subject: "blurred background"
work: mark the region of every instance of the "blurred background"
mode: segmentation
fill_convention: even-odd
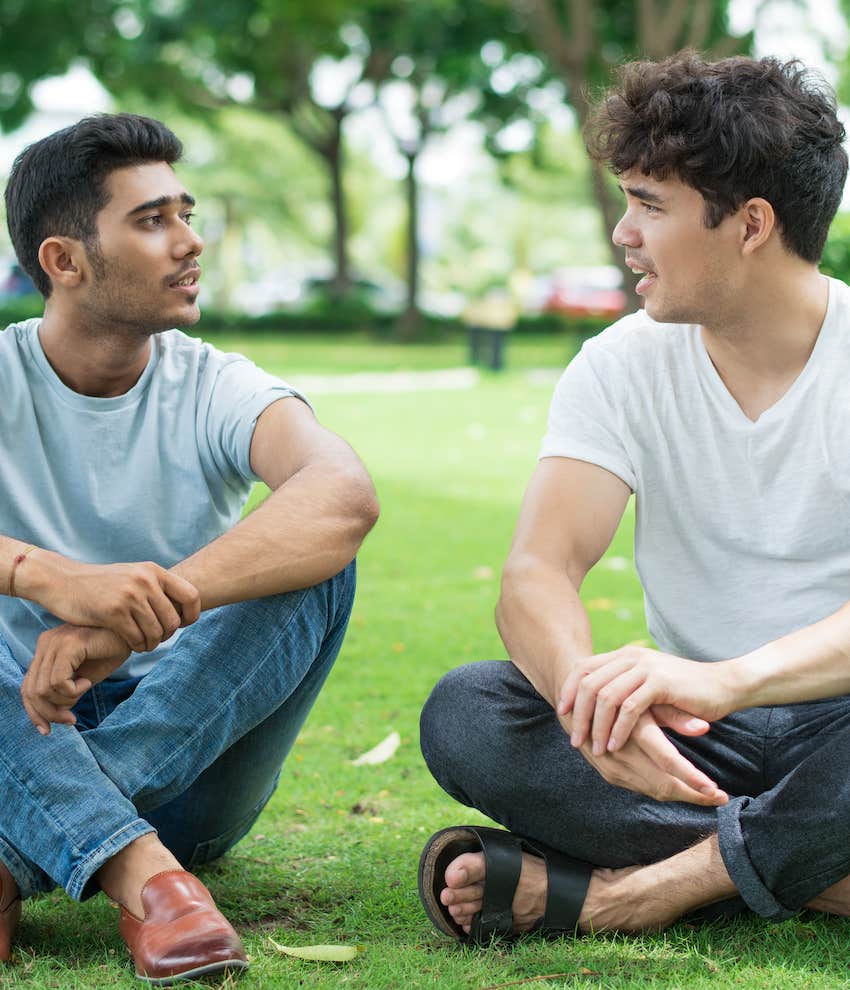
[[[187,146],[180,177],[198,199],[197,224],[206,240],[201,329],[366,329],[396,340],[423,340],[472,322],[516,324],[522,330],[592,332],[635,304],[634,280],[609,242],[621,205],[615,185],[585,155],[580,131],[593,95],[608,83],[618,63],[639,56],[660,58],[688,45],[717,56],[739,53],[796,56],[819,70],[850,104],[848,0],[356,0],[25,0],[0,0],[0,177],[5,178],[15,156],[26,144],[91,112],[129,109],[167,121]],[[0,308],[5,322],[41,311],[28,279],[16,266],[4,223],[0,235]],[[850,279],[850,214],[838,216],[824,261],[828,271]]]

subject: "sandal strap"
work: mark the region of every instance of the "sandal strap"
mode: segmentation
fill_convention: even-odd
[[[543,851],[546,865],[548,882],[546,909],[539,927],[547,931],[574,933],[586,895],[592,872],[592,865],[547,848]]]
[[[485,860],[485,882],[481,912],[475,916],[470,932],[470,941],[485,944],[495,937],[511,938],[514,934],[512,903],[520,876],[522,860],[521,841],[509,833],[489,828],[472,829],[481,845]]]

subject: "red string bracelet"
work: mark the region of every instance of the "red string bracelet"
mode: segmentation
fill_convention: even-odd
[[[15,575],[18,567],[29,553],[36,549],[35,545],[31,545],[14,558],[11,568],[9,580],[9,591],[8,593],[10,597],[15,597]]]

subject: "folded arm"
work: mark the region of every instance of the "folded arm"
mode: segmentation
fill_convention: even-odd
[[[155,565],[112,565],[116,567],[150,566],[167,586],[192,590],[194,618],[201,609],[311,586],[336,574],[350,562],[378,516],[377,499],[367,471],[353,450],[341,439],[319,425],[308,406],[296,398],[276,400],[258,417],[249,454],[253,470],[273,490],[264,503],[230,530],[166,572]],[[72,707],[92,684],[104,679],[126,660],[130,649],[123,636],[105,622],[83,622],[76,616],[53,611],[70,623],[42,634],[22,688],[23,703],[32,721],[42,733],[49,732],[50,722],[74,723]],[[106,578],[108,568],[99,569]]]
[[[526,494],[511,551],[504,570],[501,595],[496,614],[498,628],[512,661],[555,709],[574,665],[593,653],[589,620],[578,593],[585,576],[609,546],[631,493],[623,480],[596,465],[565,458],[544,458],[539,464]],[[660,707],[644,714],[634,739],[618,754],[593,755],[590,744],[581,745],[582,755],[611,783],[663,800],[679,800],[708,805],[723,804],[727,798],[707,776],[686,760],[660,730],[661,724],[690,734],[687,717],[670,707]],[[572,718],[566,713],[559,715],[566,735],[572,734]]]

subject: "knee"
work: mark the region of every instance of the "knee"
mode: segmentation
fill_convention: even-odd
[[[436,684],[423,708],[420,719],[420,743],[423,756],[433,775],[444,788],[450,789],[448,781],[456,776],[451,769],[455,765],[462,767],[468,760],[469,751],[477,749],[481,742],[477,737],[481,733],[488,734],[485,726],[486,716],[482,703],[487,693],[486,684],[491,678],[488,667],[504,665],[483,662],[464,665],[449,672]]]

